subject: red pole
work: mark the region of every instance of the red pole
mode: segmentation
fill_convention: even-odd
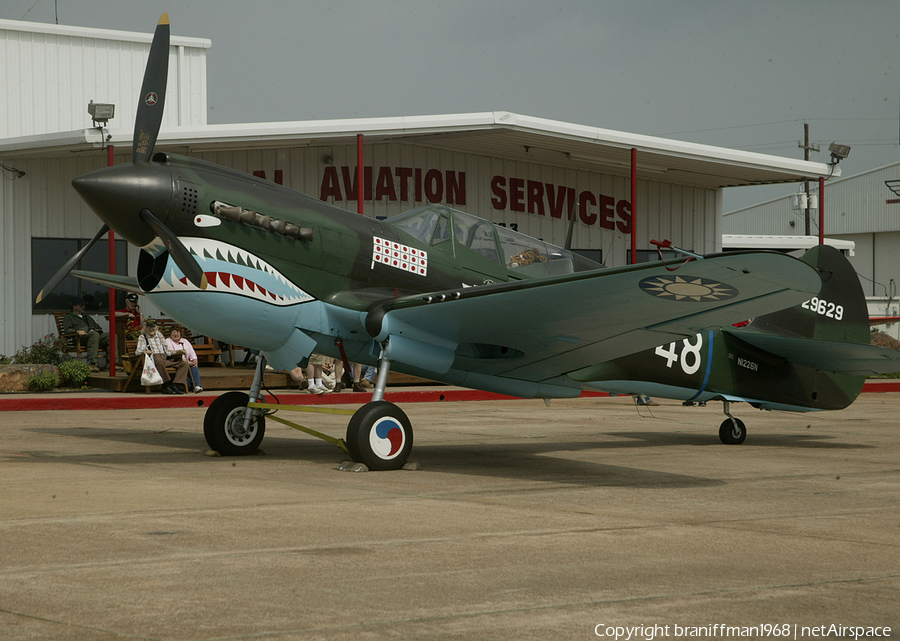
[[[109,345],[107,349],[110,377],[114,379],[116,372],[116,334],[115,311],[115,288],[109,288]],[[109,265],[110,275],[115,274],[115,237],[114,233],[111,229],[108,233],[109,261]],[[108,166],[113,166],[114,162],[114,145],[107,146]]]
[[[357,179],[358,181],[358,213],[363,216],[364,213],[364,178],[363,155],[363,135],[358,133],[357,138],[358,173]]]
[[[819,244],[824,246],[824,189],[825,181],[824,177],[820,177],[819,182]]]
[[[637,175],[637,152],[636,148],[631,148],[631,213],[632,217],[631,234],[631,264],[637,264],[636,221]]]

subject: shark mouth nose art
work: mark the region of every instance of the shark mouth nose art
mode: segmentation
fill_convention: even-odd
[[[182,237],[181,241],[196,258],[204,273],[208,282],[205,292],[216,292],[236,295],[279,306],[288,306],[315,300],[312,296],[294,284],[269,263],[255,255],[239,247],[211,239],[188,237]],[[199,292],[200,288],[191,283],[175,263],[170,259],[163,277],[156,288],[156,292]],[[154,255],[159,255],[166,248],[157,239],[143,249]]]

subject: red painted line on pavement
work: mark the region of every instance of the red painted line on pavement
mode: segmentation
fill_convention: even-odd
[[[218,395],[166,395],[156,394],[141,396],[125,396],[111,392],[100,395],[87,394],[83,396],[55,397],[53,393],[13,398],[0,398],[0,411],[49,410],[105,410],[204,407],[209,405]],[[385,394],[385,400],[395,403],[480,401],[497,400],[522,400],[516,397],[474,390],[429,390],[390,391]],[[363,405],[371,400],[371,393],[344,392],[337,394],[314,395],[287,391],[283,393],[267,394],[264,402],[288,405],[339,405],[346,404]],[[586,391],[580,397],[609,397],[607,393]]]
[[[870,379],[865,382],[863,390],[864,393],[877,393],[900,392],[900,379]]]
[[[82,396],[56,396],[53,392],[10,398],[0,397],[0,411],[49,410],[104,410],[202,407],[208,406],[219,394],[199,395],[163,395],[159,394],[126,396],[113,392],[98,394],[87,393]],[[397,404],[424,402],[452,402],[506,400],[523,400],[516,397],[469,389],[427,389],[421,390],[388,391],[384,399]],[[371,393],[344,392],[337,394],[314,395],[292,391],[285,391],[280,393],[266,395],[265,402],[293,405],[362,405],[370,401]],[[863,393],[883,393],[900,392],[900,379],[870,379],[864,384]],[[580,398],[609,397],[605,392],[583,391]]]

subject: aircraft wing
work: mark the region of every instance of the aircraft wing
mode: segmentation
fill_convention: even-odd
[[[564,374],[713,328],[717,328],[800,303],[819,292],[822,282],[816,270],[800,260],[775,252],[733,253],[711,256],[685,264],[670,272],[662,262],[570,274],[564,276],[513,282],[389,300],[373,305],[365,321],[369,333],[379,341],[391,336],[389,358],[438,379],[450,369],[495,377],[576,387],[577,383],[566,378]]]
[[[779,336],[756,333],[751,331],[727,330],[726,332],[753,346],[786,359],[793,363],[833,373],[862,376],[900,372],[900,351],[866,344],[831,341],[809,338]]]

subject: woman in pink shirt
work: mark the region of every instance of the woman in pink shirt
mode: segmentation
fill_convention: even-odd
[[[182,350],[184,353],[182,357],[189,364],[189,377],[192,382],[194,392],[197,393],[204,391],[201,385],[197,357],[191,343],[186,339],[182,338],[180,329],[174,327],[170,332],[170,336],[165,340],[171,352],[172,351]]]

